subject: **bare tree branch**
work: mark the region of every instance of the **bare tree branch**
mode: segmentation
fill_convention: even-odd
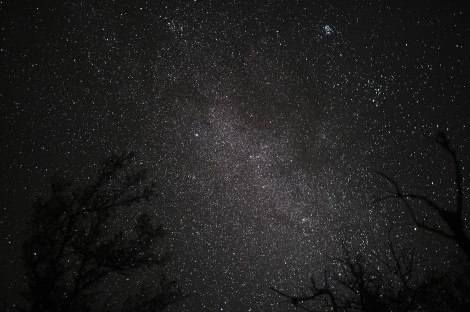
[[[443,132],[439,132],[436,137],[435,141],[451,155],[453,161],[455,172],[455,176],[454,180],[456,192],[456,207],[452,209],[441,207],[426,196],[412,193],[404,193],[396,181],[389,176],[381,172],[377,173],[393,186],[394,190],[391,194],[380,198],[373,202],[379,202],[388,199],[396,198],[402,201],[407,209],[415,225],[420,228],[451,240],[455,242],[470,262],[470,238],[465,228],[465,223],[463,212],[463,183],[461,169],[461,165],[458,159],[456,151],[452,148],[447,137]],[[438,214],[438,222],[448,228],[449,233],[440,229],[440,227],[427,225],[424,220],[419,220],[409,200],[417,200],[423,202],[435,212]]]

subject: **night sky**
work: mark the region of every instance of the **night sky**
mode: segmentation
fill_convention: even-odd
[[[384,249],[384,234],[393,225],[397,242],[419,246],[419,255],[442,262],[452,258],[458,250],[414,229],[402,206],[392,202],[372,203],[391,188],[375,173],[380,170],[396,178],[405,189],[428,195],[444,205],[453,201],[452,160],[431,138],[439,131],[447,132],[463,164],[464,179],[468,178],[470,159],[470,12],[463,1],[429,1],[421,3],[378,1],[140,1],[36,1],[0,1],[0,193],[0,303],[0,309],[17,302],[24,282],[19,251],[34,198],[47,192],[51,177],[58,174],[78,184],[91,182],[104,157],[123,151],[136,151],[141,165],[148,168],[157,182],[158,197],[151,205],[140,208],[155,213],[168,234],[163,244],[173,257],[165,272],[190,296],[167,311],[286,311],[289,307],[276,304],[281,299],[267,288],[271,286],[298,293],[308,282],[309,275],[321,272],[329,255],[337,255],[342,241],[355,250],[374,253]],[[105,287],[105,292],[126,291],[159,277],[156,269]]]

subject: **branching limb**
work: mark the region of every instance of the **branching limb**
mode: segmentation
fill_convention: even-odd
[[[436,142],[448,152],[451,156],[454,164],[455,176],[454,180],[456,192],[456,209],[446,209],[440,206],[426,196],[410,193],[404,193],[396,181],[389,176],[381,172],[377,172],[394,187],[393,193],[373,201],[378,202],[388,199],[397,199],[401,200],[407,209],[415,225],[424,230],[438,235],[454,241],[457,245],[464,253],[470,262],[470,238],[465,228],[465,222],[463,212],[463,191],[461,165],[458,159],[456,151],[451,147],[447,137],[444,133],[439,132],[436,137]],[[446,225],[450,233],[442,230],[438,227],[426,224],[425,220],[420,220],[411,206],[410,200],[417,200],[424,203],[435,212],[439,215],[438,221]]]
[[[387,199],[398,199],[402,201],[410,215],[415,225],[420,228],[427,231],[444,237],[453,240],[454,236],[443,231],[428,225],[423,221],[419,220],[408,199],[418,199],[423,201],[436,211],[439,215],[443,215],[445,211],[432,201],[424,196],[411,194],[406,194],[402,192],[397,182],[389,176],[381,172],[377,173],[388,181],[394,186],[394,193],[380,198],[375,200],[374,202],[378,202],[383,201]]]

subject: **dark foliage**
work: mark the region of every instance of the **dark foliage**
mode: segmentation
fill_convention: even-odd
[[[459,267],[447,268],[442,271],[424,272],[412,249],[397,250],[388,232],[388,254],[377,256],[367,256],[363,254],[353,254],[343,246],[343,256],[330,258],[330,265],[324,271],[321,285],[312,277],[309,293],[301,296],[293,296],[271,287],[274,292],[286,298],[283,302],[289,302],[296,307],[308,311],[440,311],[470,311],[470,239],[467,232],[463,198],[463,191],[461,166],[455,151],[444,133],[439,133],[435,141],[450,155],[454,163],[455,179],[455,207],[441,207],[426,196],[403,192],[397,182],[389,176],[382,173],[378,173],[393,186],[394,190],[388,195],[376,200],[397,199],[403,202],[417,228],[446,238],[458,247],[467,260]],[[413,204],[422,203],[436,215],[438,224],[434,226],[427,223],[425,219],[420,219]]]
[[[95,182],[85,187],[75,187],[68,183],[54,181],[51,185],[51,193],[48,199],[38,199],[34,204],[29,235],[24,244],[24,261],[27,272],[28,288],[25,295],[30,305],[27,311],[94,311],[104,299],[103,282],[114,275],[128,275],[140,269],[163,265],[165,261],[165,255],[158,251],[158,240],[164,235],[161,226],[155,226],[151,216],[144,214],[139,214],[132,230],[125,231],[118,229],[115,221],[123,211],[133,208],[142,201],[151,199],[154,193],[154,185],[146,176],[145,170],[133,170],[134,154],[118,155],[106,160]],[[139,301],[132,297],[125,301],[124,305],[111,310],[130,311],[129,306],[134,311],[161,311],[169,304],[180,298],[181,294],[175,283],[163,279],[161,284],[146,288],[138,295]],[[110,305],[104,307],[111,311]]]

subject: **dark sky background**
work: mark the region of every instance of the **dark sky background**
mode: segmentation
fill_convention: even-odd
[[[413,229],[408,216],[394,203],[372,204],[373,199],[385,193],[390,187],[378,178],[377,169],[391,174],[408,190],[427,194],[443,205],[452,203],[452,160],[430,139],[439,129],[448,133],[462,160],[466,180],[470,161],[470,105],[469,101],[470,61],[470,15],[464,1],[245,1],[57,1],[0,1],[0,175],[0,302],[16,303],[24,282],[19,250],[35,196],[46,193],[50,178],[56,173],[80,184],[91,180],[102,159],[116,152],[134,150],[158,182],[159,197],[150,208],[169,232],[164,245],[174,258],[165,271],[191,296],[168,311],[285,311],[289,307],[276,305],[279,298],[267,288],[271,285],[293,293],[308,283],[308,276],[321,272],[328,255],[338,255],[338,246],[343,241],[356,250],[372,253],[382,251],[384,234],[393,225],[397,242],[419,246],[420,254],[439,263],[454,256],[457,250]],[[133,290],[139,284],[157,279],[159,273],[153,270],[105,288],[106,292]]]

